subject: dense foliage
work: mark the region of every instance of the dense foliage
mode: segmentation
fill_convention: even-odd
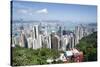
[[[14,48],[12,48],[12,65],[14,66],[27,65],[34,65],[41,64],[39,65],[44,64],[49,64],[45,61],[49,58],[50,58],[54,59],[58,57],[59,57],[59,52],[55,50],[46,48],[43,48],[35,50],[26,48],[16,47]]]
[[[97,59],[97,32],[94,32],[94,33],[87,36],[81,39],[79,43],[76,47],[80,50],[83,51],[84,55],[84,61],[96,61]]]

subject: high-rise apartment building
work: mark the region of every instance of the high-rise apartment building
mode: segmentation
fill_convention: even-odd
[[[69,48],[74,48],[75,46],[75,37],[73,33],[70,33],[69,38]]]
[[[62,50],[65,51],[66,51],[66,46],[68,45],[69,41],[68,35],[63,35],[61,39],[62,43]]]
[[[27,48],[28,47],[27,43],[27,39],[25,35],[24,30],[22,30],[20,36],[19,45],[22,47],[26,47]]]
[[[33,42],[32,37],[29,37],[27,38],[28,48],[33,48]]]
[[[42,47],[41,35],[39,33],[39,29],[38,25],[34,25],[33,28],[33,49],[37,49]]]
[[[59,50],[60,44],[60,39],[58,35],[54,33],[52,33],[51,36],[51,49],[54,49]]]

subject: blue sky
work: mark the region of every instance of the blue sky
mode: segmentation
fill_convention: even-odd
[[[21,19],[29,21],[30,20],[56,20],[65,21],[69,21],[84,22],[97,22],[97,7],[92,5],[91,6],[87,5],[80,5],[66,4],[62,4],[46,3],[33,2],[17,1],[13,1],[13,5],[12,12],[13,10],[12,17],[13,15],[13,20],[19,20]]]

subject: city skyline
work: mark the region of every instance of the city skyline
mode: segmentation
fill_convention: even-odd
[[[88,23],[93,22],[97,22],[97,6],[93,5],[89,6],[90,5],[81,5],[69,4],[65,4],[49,3],[44,3],[34,2],[18,1],[13,1],[12,6],[13,4],[12,8],[13,14],[12,12],[12,17],[13,19],[11,20],[18,20],[22,19],[26,21],[35,20],[55,20],[68,21],[72,21],[80,23],[83,22],[81,23],[86,22]]]
[[[13,66],[32,65],[52,64],[67,63],[82,62],[97,61],[97,19],[97,6],[93,5],[84,5],[66,4],[48,3],[38,2],[18,1],[15,0],[11,1],[11,7],[12,11],[11,16],[11,50],[12,52],[11,57],[12,55],[11,64]]]

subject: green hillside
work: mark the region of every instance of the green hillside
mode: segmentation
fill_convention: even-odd
[[[79,43],[76,47],[77,48],[82,51],[83,51],[84,55],[84,61],[97,61],[97,32],[92,33],[94,34],[88,35],[88,36],[81,39]]]
[[[21,66],[26,65],[35,65],[40,64],[38,65],[45,64],[49,64],[45,61],[49,58],[50,58],[54,59],[58,57],[59,57],[59,52],[55,50],[51,49],[43,48],[35,50],[26,48],[22,48],[17,46],[18,47],[12,48],[12,65],[14,66],[18,66],[23,65]]]

